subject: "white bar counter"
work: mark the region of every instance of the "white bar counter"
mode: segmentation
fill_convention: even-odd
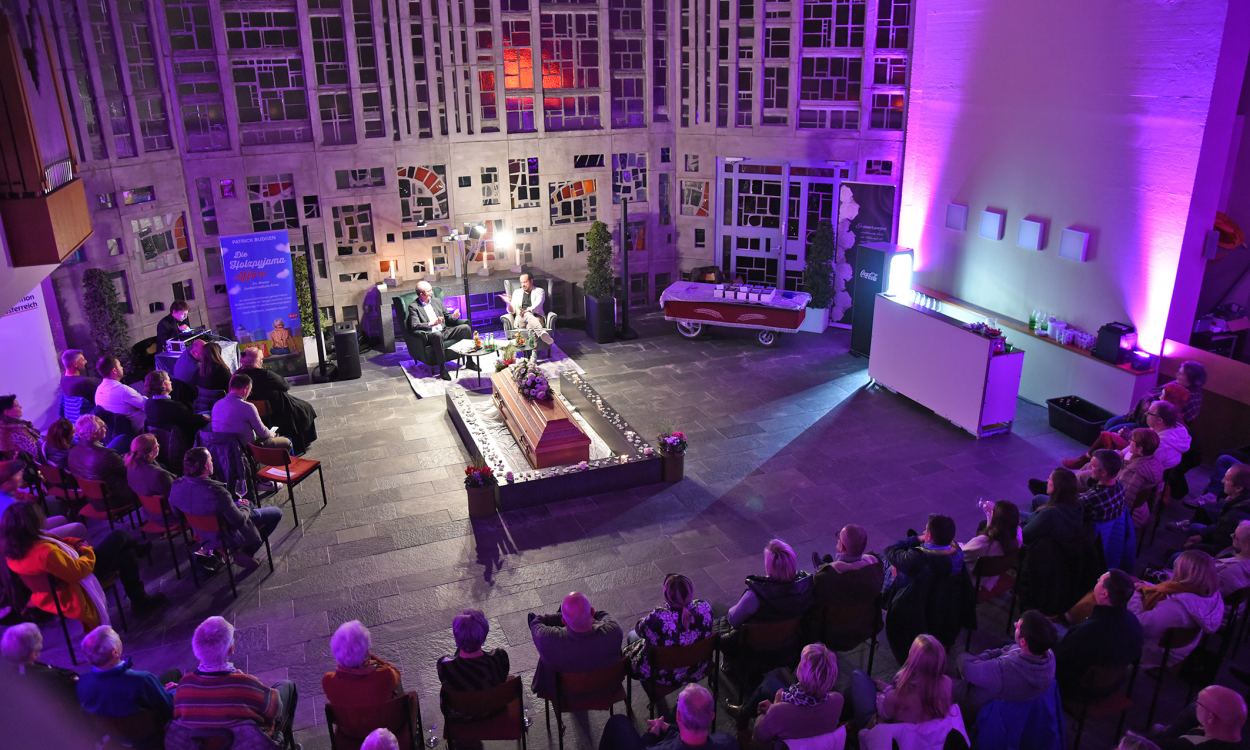
[[[910,303],[880,293],[875,299],[869,375],[877,383],[924,406],[976,437],[1010,431],[1014,419],[1025,353],[1018,349],[1010,353],[993,354],[993,340],[965,328],[963,321]]]

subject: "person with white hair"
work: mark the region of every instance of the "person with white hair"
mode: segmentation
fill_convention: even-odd
[[[22,680],[24,685],[35,685],[47,694],[54,696],[66,707],[72,707],[77,703],[76,684],[79,678],[75,672],[39,661],[43,646],[43,638],[39,628],[35,623],[23,622],[7,628],[0,639],[0,654],[3,658],[3,668],[0,672],[0,681]]]
[[[371,653],[371,636],[369,630],[357,619],[340,624],[330,639],[330,648],[336,663],[336,670],[323,674],[322,685],[327,702],[336,707],[354,707],[377,706],[403,694],[401,675],[398,668]]]
[[[572,592],[563,599],[559,613],[545,615],[529,612],[528,620],[533,640],[539,656],[531,687],[535,694],[544,699],[553,700],[556,694],[556,673],[592,670],[609,665],[621,657],[622,628],[608,613],[594,610],[586,596],[579,592]]]
[[[82,639],[81,648],[92,669],[80,677],[77,687],[78,699],[84,711],[95,716],[118,718],[131,716],[143,711],[154,711],[160,718],[162,724],[172,716],[173,704],[173,689],[181,675],[176,669],[159,677],[150,672],[134,669],[130,658],[123,658],[123,643],[114,629],[102,624],[91,631]],[[163,741],[159,733],[146,741],[138,741],[135,746],[141,748],[161,748]]]
[[[103,420],[93,414],[86,414],[79,417],[74,426],[75,443],[68,453],[68,468],[75,478],[99,481],[105,484],[110,494],[110,501],[118,507],[139,502],[128,483],[127,469],[122,456],[104,443],[108,436],[108,429]],[[125,437],[125,446],[129,445],[131,437]]]
[[[192,639],[192,650],[199,664],[194,671],[182,677],[174,696],[174,722],[185,727],[197,728],[230,728],[237,732],[236,726],[247,725],[258,728],[271,739],[283,743],[283,747],[295,747],[291,729],[298,696],[294,681],[283,680],[269,688],[258,679],[236,668],[230,660],[235,648],[233,626],[221,616],[212,616],[203,621],[195,630]]]
[[[838,677],[837,655],[821,643],[812,643],[803,648],[797,669],[779,668],[767,674],[762,683],[741,707],[730,706],[729,710],[736,718],[739,727],[745,729],[753,716],[758,716],[753,732],[755,743],[761,747],[772,747],[776,741],[815,737],[835,732],[839,726],[844,702],[842,695],[833,689]]]
[[[446,367],[446,348],[455,342],[472,338],[472,332],[468,323],[461,322],[456,311],[446,306],[441,296],[437,295],[429,282],[424,280],[417,283],[417,296],[408,308],[407,327],[410,332],[421,337],[425,344],[429,364],[439,370],[440,378],[450,380]]]
[[[712,694],[702,685],[692,683],[685,686],[679,694],[675,716],[677,726],[673,729],[663,717],[648,721],[648,730],[642,737],[635,731],[631,718],[625,715],[615,715],[610,717],[604,729],[598,750],[640,750],[645,747],[654,750],[688,750],[692,748],[711,750],[738,750],[739,744],[735,737],[725,733],[711,733],[711,726],[715,716],[716,707]]]
[[[370,733],[365,739],[361,746],[360,750],[399,750],[399,744],[398,739],[390,730],[383,728],[379,728]]]

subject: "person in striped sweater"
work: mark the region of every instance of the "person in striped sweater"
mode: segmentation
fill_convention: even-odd
[[[174,721],[191,729],[229,727],[245,724],[253,724],[284,748],[297,748],[291,730],[297,700],[296,685],[287,679],[268,687],[255,677],[236,668],[229,662],[234,650],[234,627],[221,616],[206,618],[195,630],[192,640],[192,650],[199,663],[197,669],[182,677],[174,696]]]

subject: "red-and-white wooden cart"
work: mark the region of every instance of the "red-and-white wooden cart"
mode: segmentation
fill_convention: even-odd
[[[797,331],[803,322],[810,297],[808,293],[742,285],[690,282],[676,282],[663,291],[660,301],[666,320],[676,321],[678,331],[682,336],[692,339],[699,337],[708,326],[718,326],[758,330],[757,339],[764,346],[774,346],[778,332],[791,333]]]

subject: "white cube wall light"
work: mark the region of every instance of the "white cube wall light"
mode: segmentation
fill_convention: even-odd
[[[1059,252],[1060,257],[1079,262],[1086,262],[1088,257],[1089,233],[1072,227],[1068,227],[1062,230]]]
[[[1046,225],[1044,220],[1027,217],[1020,221],[1017,245],[1022,248],[1030,250],[1041,250],[1045,245],[1045,231]]]
[[[951,203],[946,207],[945,228],[957,231],[962,231],[966,230],[969,210],[968,206],[964,204]]]
[[[1004,229],[1006,212],[1001,210],[988,208],[981,212],[979,231],[979,235],[985,238],[995,240],[1002,240],[1004,236]]]

